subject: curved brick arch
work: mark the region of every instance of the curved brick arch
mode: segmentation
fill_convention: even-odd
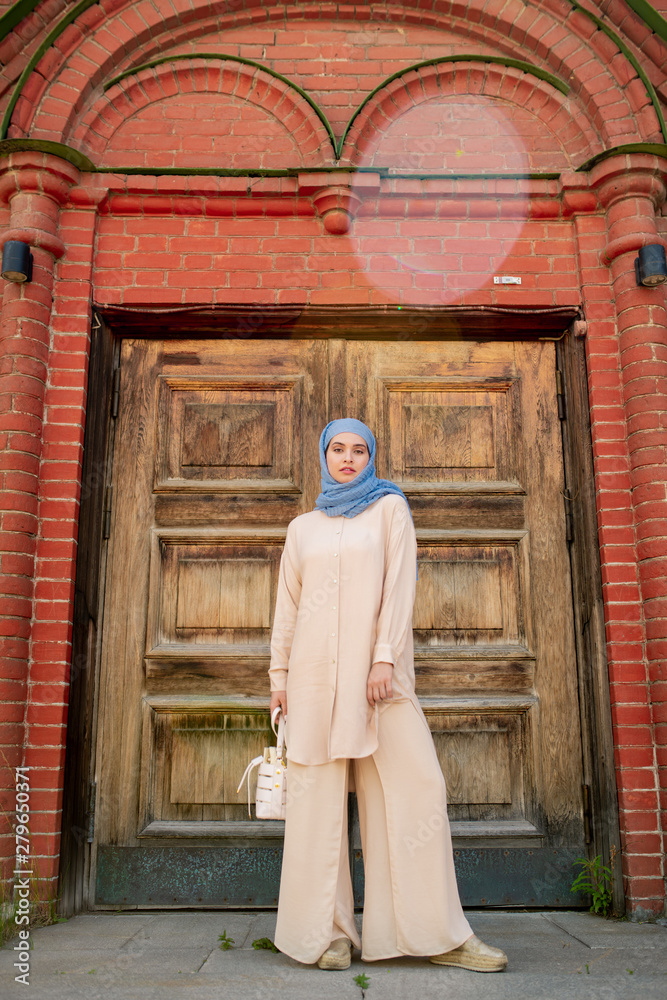
[[[494,46],[499,55],[537,57],[570,83],[584,109],[608,146],[636,140],[661,141],[659,122],[641,81],[612,41],[575,8],[564,17],[561,3],[529,8],[518,0],[512,0],[498,13],[480,0],[445,5],[439,0],[409,0],[373,10],[373,22],[406,23],[451,29],[472,42]],[[229,12],[227,3],[210,5],[202,0],[193,0],[192,7],[182,14],[171,8],[169,16],[161,16],[149,0],[117,7],[107,20],[100,8],[69,27],[31,75],[15,108],[9,135],[58,139],[72,129],[73,120],[89,102],[93,91],[108,77],[131,62],[136,64],[194,39],[209,27],[229,28],[298,19],[344,19],[345,10],[301,4],[285,6],[259,5]]]
[[[320,166],[332,160],[333,150],[329,134],[312,107],[299,91],[255,65],[229,60],[192,59],[168,62],[139,71],[114,85],[96,102],[67,141],[92,159],[100,167],[222,167],[243,169],[312,166]],[[150,142],[151,125],[155,125],[156,144]],[[255,108],[253,116],[246,109]]]
[[[76,119],[90,103],[91,95],[119,72],[143,64],[173,48],[175,40],[195,38],[210,26],[243,27],[265,21],[273,5],[251,6],[230,12],[230,1],[193,0],[191,9],[182,12],[170,5],[167,17],[159,12],[150,0],[120,0],[109,17],[100,9],[90,8],[64,31],[38,64],[26,84],[16,105],[8,133],[9,138],[27,136],[62,140],[74,128]],[[44,108],[53,85],[58,86],[58,96]],[[233,7],[239,7],[246,0],[239,0]],[[43,62],[48,66],[42,73]]]
[[[667,72],[667,47],[659,36],[633,6],[626,0],[602,0],[600,7],[600,13],[605,15],[612,23],[615,30],[633,43],[642,54],[648,69],[659,71],[662,75],[662,81],[656,79],[652,80],[656,86],[663,81]],[[665,10],[659,11],[655,0],[651,0],[651,5],[665,18]]]
[[[54,24],[63,17],[67,7],[67,0],[39,0],[34,7],[0,42],[0,100],[3,100],[5,94],[18,79],[27,64]],[[5,13],[9,12],[5,6]]]
[[[489,152],[486,169],[528,171],[576,167],[604,148],[601,139],[584,116],[565,98],[547,82],[515,68],[492,63],[468,62],[443,63],[417,67],[390,81],[365,104],[350,125],[342,150],[341,164],[357,166],[364,165],[388,166],[382,155],[383,142],[387,151],[387,139],[394,143],[391,153],[399,160],[404,155],[394,142],[398,120],[402,122],[408,145],[404,151],[413,159],[415,170],[423,170],[428,164],[417,163],[418,155],[410,138],[409,118],[416,109],[440,105],[443,119],[452,100],[467,101],[478,98],[480,115],[485,107],[489,108],[488,121],[499,118],[498,153]],[[521,130],[532,134],[532,148],[525,142],[525,164],[522,168],[508,159],[505,165],[499,148],[518,132],[512,121],[518,111],[528,127]],[[465,149],[449,149],[449,135],[437,135],[434,131],[429,139],[434,157],[444,156],[443,164],[431,164],[433,171],[452,168],[451,155],[464,156],[457,166],[459,171],[466,171]],[[502,115],[495,116],[490,103],[503,104],[507,127],[503,134]],[[421,115],[424,126],[428,128],[426,117]]]

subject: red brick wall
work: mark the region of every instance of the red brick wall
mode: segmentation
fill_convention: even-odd
[[[607,225],[603,215],[580,218],[577,223],[578,250],[585,311],[589,326],[586,341],[603,592],[605,604],[607,646],[624,870],[627,896],[648,913],[662,913],[664,889],[660,873],[663,847],[656,789],[657,779],[655,737],[649,697],[649,678],[645,655],[645,622],[640,593],[637,550],[637,536],[633,516],[627,427],[613,292],[610,271],[599,262],[607,242]]]
[[[1,681],[7,701],[0,734],[9,766],[20,759],[34,766],[35,845],[42,874],[53,882],[57,873],[64,744],[91,300],[103,305],[302,304],[554,307],[582,303],[588,323],[587,346],[598,517],[627,897],[635,914],[660,913],[664,905],[665,791],[665,532],[664,350],[653,331],[665,329],[663,293],[633,288],[631,244],[609,262],[604,255],[619,228],[591,173],[573,173],[590,158],[621,143],[664,141],[647,89],[614,40],[565,2],[413,0],[394,4],[275,4],[238,0],[210,5],[196,0],[102,0],[71,24],[41,59],[16,104],[7,135],[66,143],[109,172],[81,175],[55,221],[67,252],[54,266],[53,309],[40,337],[39,368],[24,370],[11,347],[32,321],[29,290],[5,289],[0,360],[0,540],[0,646],[9,657]],[[6,104],[26,63],[66,8],[64,0],[43,0],[0,45],[0,99]],[[666,49],[622,0],[609,0],[598,12],[643,64],[654,87],[665,87]],[[291,177],[176,176],[158,173],[168,168],[291,169]],[[326,114],[337,143],[352,119],[340,163],[379,170],[345,176],[316,171],[337,163],[325,123],[298,87]],[[238,56],[264,66],[193,58],[145,69],[104,90],[115,75],[166,55]],[[536,75],[492,62],[447,62],[462,54],[527,61],[570,87],[567,93]],[[0,180],[4,232],[18,222],[10,185]],[[501,176],[509,171],[549,171],[562,176],[521,181]],[[21,434],[35,442],[28,468],[20,468]],[[522,276],[521,288],[494,286],[496,273]],[[343,209],[354,219],[349,233],[334,234]],[[634,158],[627,171],[662,171]],[[154,169],[154,176],[125,175],[122,168]],[[409,66],[425,59],[441,61],[414,72]],[[630,203],[628,240],[638,209]],[[33,164],[38,179],[49,157]],[[39,219],[28,241],[41,239]],[[4,858],[12,855],[4,830]]]
[[[168,52],[222,52],[260,61],[304,88],[324,107],[339,133],[358,102],[358,95],[368,93],[391,74],[422,60],[469,52],[539,62],[572,86],[573,114],[584,109],[593,126],[610,145],[636,139],[637,128],[660,141],[645,89],[628,69],[616,46],[589,19],[559,2],[525,6],[517,0],[498,8],[482,3],[449,3],[444,0],[417,0],[401,4],[265,4],[239,0],[218,4],[215,13],[195,0],[189,10],[177,14],[170,5],[160,13],[147,0],[137,3],[115,3],[105,23],[104,11],[90,12],[67,30],[48,61],[43,79],[36,78],[16,109],[11,134],[29,133],[39,138],[63,137],[77,120],[70,110],[73,105],[79,115],[84,105],[79,94],[88,98],[99,81]],[[25,54],[16,54],[6,73],[14,79],[25,62]],[[47,102],[49,83],[57,78],[57,93]],[[616,5],[626,26],[628,9],[618,0]],[[655,50],[655,42],[648,43],[643,32],[643,51]],[[81,89],[84,78],[90,79],[90,87]]]
[[[577,304],[579,296],[570,222],[540,217],[546,212],[545,199],[519,199],[520,208],[537,218],[499,220],[497,199],[437,196],[433,180],[430,195],[411,194],[414,182],[405,182],[408,194],[401,193],[401,182],[391,182],[399,191],[365,199],[351,235],[333,236],[324,233],[308,199],[279,194],[278,178],[264,186],[276,189],[270,198],[255,197],[249,206],[245,197],[207,199],[201,195],[188,199],[181,178],[145,179],[155,194],[118,196],[118,204],[133,215],[115,212],[116,198],[110,201],[110,214],[100,217],[95,260],[95,300],[101,305],[167,303],[309,303],[315,305],[340,303],[343,288],[346,304],[516,304],[516,290],[492,284],[494,273],[522,275],[524,301],[541,306]],[[188,200],[188,216],[175,216],[176,205]],[[182,189],[184,194],[158,194],[164,188],[172,192]]]

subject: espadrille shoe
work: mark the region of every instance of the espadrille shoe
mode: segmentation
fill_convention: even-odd
[[[430,957],[430,962],[440,965],[457,967],[480,972],[494,972],[504,970],[508,962],[507,957],[503,951],[497,948],[485,945],[475,934],[459,947],[451,951]]]
[[[346,938],[338,938],[332,942],[330,946],[323,954],[318,961],[318,967],[322,969],[332,969],[343,970],[349,968],[351,963],[351,941]]]

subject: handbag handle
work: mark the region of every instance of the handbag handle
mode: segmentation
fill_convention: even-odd
[[[284,729],[285,721],[281,706],[279,705],[274,708],[271,717],[271,727],[277,739],[277,745],[276,749],[278,758],[283,758],[283,750],[285,743],[285,734]],[[278,728],[276,732],[275,721],[276,717],[280,712],[280,717],[278,723]]]
[[[239,793],[244,781],[247,776],[248,810],[249,818],[252,818],[250,803],[250,774],[253,769],[261,764],[264,759],[263,755],[259,755],[250,761],[245,770],[237,789],[237,794]]]

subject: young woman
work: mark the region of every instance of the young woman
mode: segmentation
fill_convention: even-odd
[[[412,623],[416,584],[416,535],[406,497],[397,485],[374,474],[375,438],[367,425],[351,417],[328,422],[320,438],[321,490],[315,508],[290,522],[281,561],[271,646],[271,711],[280,704],[285,720],[288,762],[286,823],[275,944],[282,952],[299,961],[328,969],[349,968],[353,944],[366,962],[404,955],[428,956],[433,963],[483,971],[500,971],[508,964],[504,952],[481,943],[463,915],[457,888],[446,807],[446,787],[428,724],[415,693]],[[356,929],[348,854],[347,797],[353,787],[357,794],[365,878],[364,909],[361,941]]]

